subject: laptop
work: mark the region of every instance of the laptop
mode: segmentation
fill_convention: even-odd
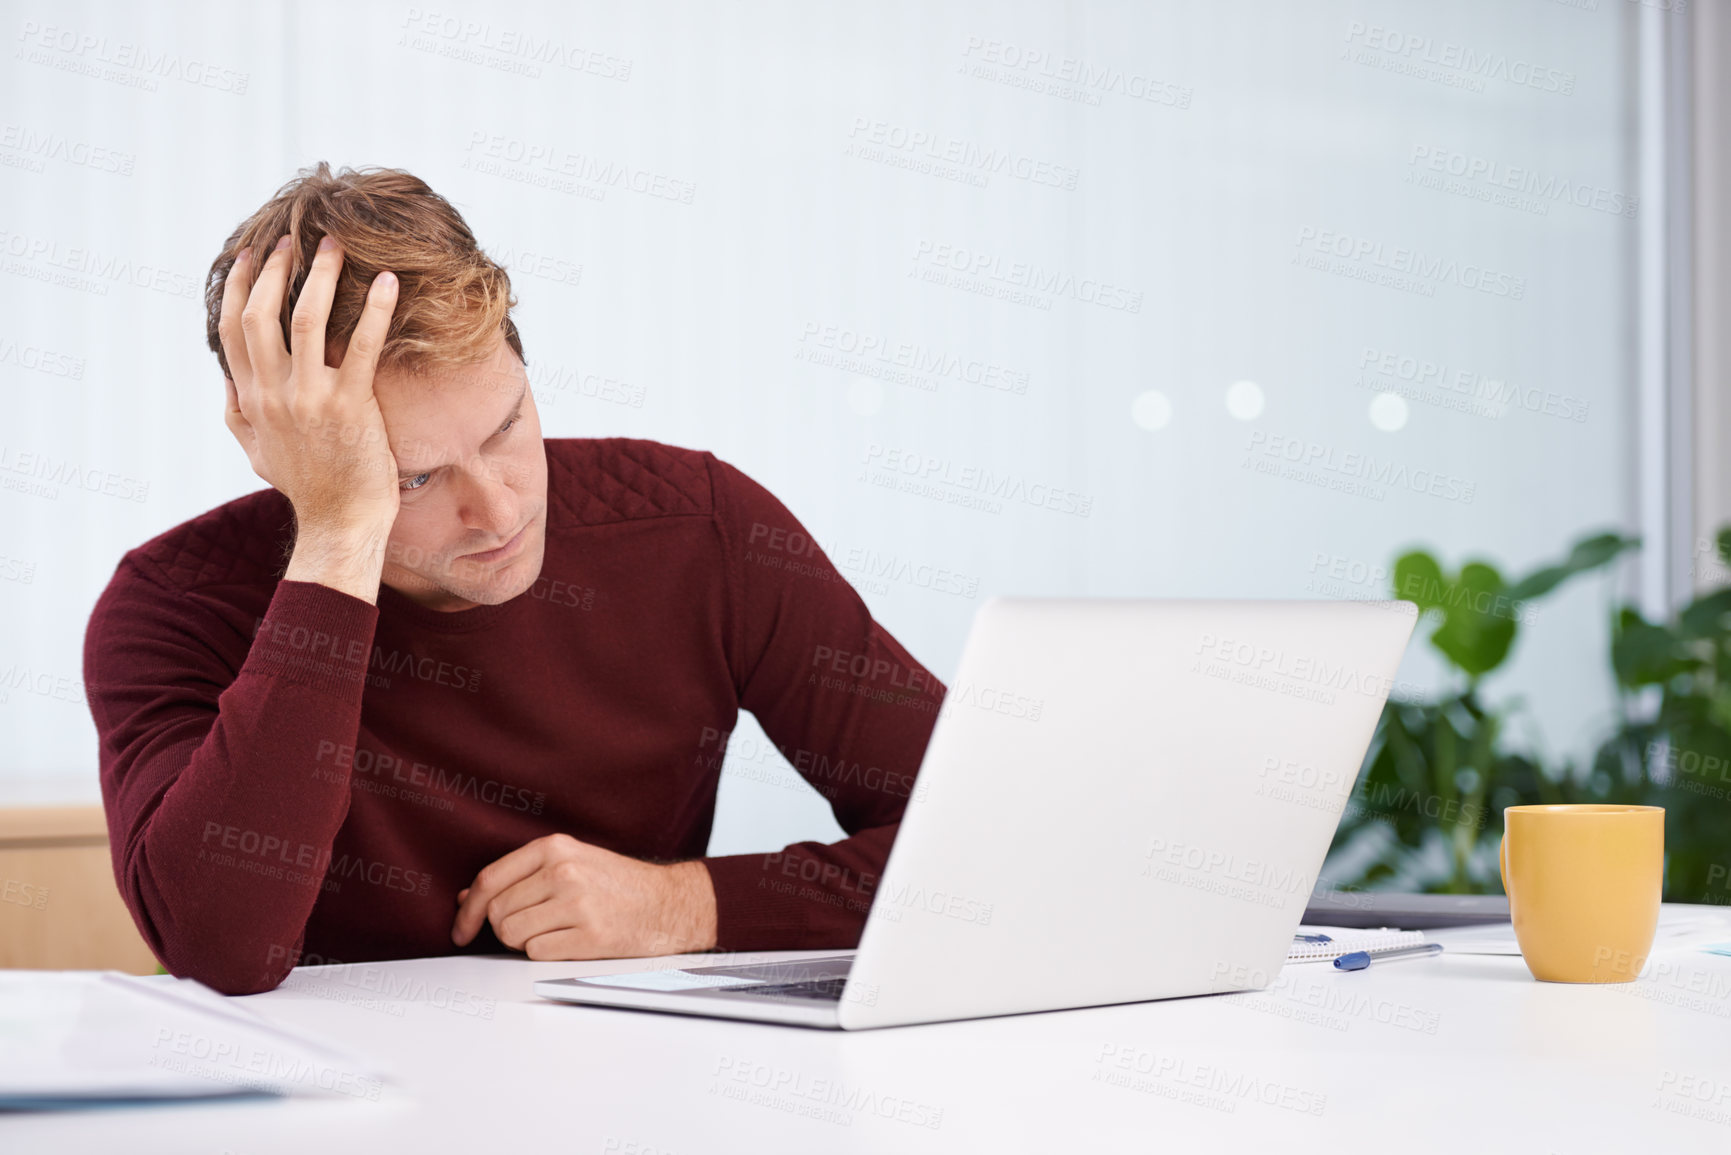
[[[856,949],[780,962],[674,967],[538,981],[537,996],[575,1003],[850,1030],[1047,1011],[1265,988],[1281,970],[1418,615],[1411,602],[992,598],[978,609]]]
[[[1310,898],[1303,922],[1354,928],[1397,928],[1409,930],[1431,930],[1512,922],[1506,895],[1458,895],[1373,891],[1347,891],[1321,889]]]

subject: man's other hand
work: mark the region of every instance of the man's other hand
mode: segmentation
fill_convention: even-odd
[[[560,833],[537,839],[486,866],[458,896],[459,907],[452,930],[453,943],[467,946],[487,921],[505,947],[524,951],[532,960],[575,960],[640,957],[711,950],[716,942],[715,894],[706,867],[696,861],[659,865],[623,856]]]

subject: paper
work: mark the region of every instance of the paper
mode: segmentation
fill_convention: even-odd
[[[763,981],[722,975],[699,975],[680,970],[667,970],[581,977],[581,981],[591,984],[640,990],[670,992],[697,989],[763,985]]]
[[[1380,928],[1372,929],[1301,925],[1298,934],[1325,934],[1332,940],[1327,943],[1312,943],[1295,940],[1289,948],[1286,961],[1290,963],[1330,961],[1344,953],[1421,945],[1427,941],[1425,932]]]
[[[274,1024],[189,980],[147,980],[110,972],[0,971],[0,1033],[9,1043],[0,1053],[0,1106],[153,1098],[183,1098],[247,1094],[340,1094],[377,1100],[382,1090],[383,1072],[374,1065],[316,1038]]]

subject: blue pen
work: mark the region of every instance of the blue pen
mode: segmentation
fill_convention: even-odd
[[[1295,934],[1294,939],[1295,942],[1326,944],[1333,941],[1331,937],[1325,934]]]
[[[1365,970],[1374,961],[1384,961],[1431,956],[1443,952],[1443,945],[1439,943],[1428,943],[1421,945],[1373,951],[1361,951],[1342,954],[1334,960],[1334,967],[1347,971]]]

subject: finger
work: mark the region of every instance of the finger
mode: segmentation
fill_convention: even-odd
[[[575,890],[570,880],[562,880],[559,874],[560,863],[538,871],[500,893],[487,907],[487,918],[502,943],[513,949],[537,934],[571,924],[572,904],[560,900],[575,895]]]
[[[261,388],[281,387],[286,382],[289,354],[283,338],[280,320],[290,264],[290,237],[285,233],[264,263],[242,312],[242,330],[250,363]]]
[[[290,326],[292,355],[297,363],[323,369],[326,329],[343,257],[340,247],[334,237],[326,234],[320,240],[313,260],[296,302]]]
[[[612,956],[602,953],[600,945],[589,932],[580,928],[561,928],[539,934],[527,940],[521,948],[532,961],[565,960],[584,960],[609,957],[643,957],[639,956]]]
[[[485,921],[488,905],[495,896],[534,872],[542,865],[548,848],[544,839],[537,839],[491,863],[478,874],[461,903],[453,923],[452,938],[456,946],[468,945]]]
[[[226,414],[232,418],[238,418],[242,423],[246,423],[244,412],[240,407],[236,385],[232,378],[224,377],[226,400]]]
[[[387,269],[376,276],[369,288],[365,307],[350,340],[337,376],[337,390],[370,391],[381,351],[385,343],[398,298],[399,286],[397,277]]]
[[[224,380],[226,397],[225,422],[231,433],[247,454],[250,462],[257,466],[253,456],[256,445],[256,435],[240,406],[235,382],[226,376]]]
[[[231,383],[238,382],[242,393],[250,390],[254,376],[248,355],[241,320],[251,285],[251,248],[247,247],[239,253],[224,282],[224,290],[219,319],[219,335],[231,377]]]

